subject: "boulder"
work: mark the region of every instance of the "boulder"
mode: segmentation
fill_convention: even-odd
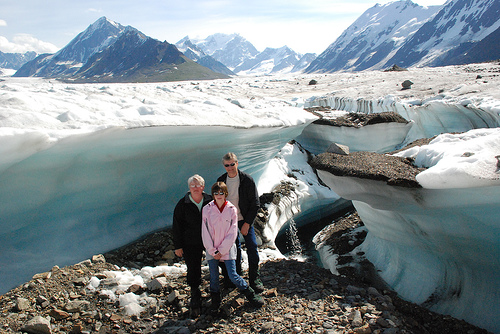
[[[17,298],[16,301],[16,308],[18,311],[22,311],[26,310],[30,308],[31,304],[29,300],[25,298]]]
[[[50,334],[52,333],[50,323],[50,321],[40,316],[36,316],[30,320],[23,326],[21,330],[28,333],[33,334]]]
[[[344,155],[348,155],[349,153],[349,148],[348,146],[335,143],[332,143],[328,148],[326,151],[328,153],[334,153]]]
[[[409,80],[406,80],[401,84],[403,88],[402,88],[403,90],[410,89],[411,89],[411,87],[413,84],[413,82]]]

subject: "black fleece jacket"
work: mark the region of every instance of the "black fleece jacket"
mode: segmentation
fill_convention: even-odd
[[[175,249],[183,248],[191,246],[199,246],[203,247],[203,244],[201,234],[202,214],[196,205],[189,199],[189,191],[177,204],[174,210],[172,227],[173,239]],[[209,203],[212,199],[211,195],[203,193],[203,206]]]

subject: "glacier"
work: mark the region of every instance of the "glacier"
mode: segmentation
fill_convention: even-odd
[[[237,129],[231,127],[169,126],[130,129],[112,128],[85,135],[74,136],[59,141],[54,145],[6,168],[0,174],[0,215],[2,219],[0,250],[0,272],[3,286],[9,288],[30,278],[34,273],[44,271],[56,264],[66,265],[94,254],[119,247],[149,232],[170,225],[174,205],[187,189],[186,182],[191,175],[197,173],[203,176],[208,184],[212,184],[223,171],[220,158],[228,151],[240,152],[241,166],[257,177],[262,171],[266,162],[290,139],[299,134],[304,126]]]
[[[317,76],[304,74],[241,78],[226,80],[146,84],[70,85],[50,80],[3,77],[0,83],[0,168],[0,293],[26,281],[35,273],[48,270],[53,266],[71,264],[130,242],[144,234],[170,225],[173,206],[186,190],[186,177],[199,172],[210,185],[223,171],[220,159],[228,150],[239,154],[241,168],[254,176],[260,193],[270,192],[285,181],[293,185],[293,192],[277,204],[269,204],[270,222],[264,233],[271,242],[292,217],[303,224],[340,209],[351,199],[368,229],[367,240],[359,247],[380,272],[383,279],[403,297],[443,313],[453,315],[494,332],[500,332],[494,312],[498,312],[498,212],[498,143],[500,104],[498,78],[492,75],[486,80],[476,80],[477,70],[493,68],[495,63],[475,66],[413,69],[406,73],[365,72],[356,74],[340,73]],[[432,145],[414,147],[398,154],[411,157],[428,170],[421,175],[422,189],[401,189],[373,181],[329,176],[321,172],[321,180],[308,164],[314,143],[322,143],[312,155],[322,151],[330,141],[373,145],[370,150],[386,151],[417,139],[436,136]],[[322,105],[334,107],[331,117],[350,112],[396,111],[411,122],[401,131],[391,124],[357,129],[354,136],[339,132],[332,136],[328,128],[319,128],[312,122],[318,118],[302,108]],[[403,91],[397,86],[407,77],[416,83],[411,91]],[[335,255],[320,249],[326,265],[334,265]],[[382,138],[392,132],[399,138],[388,145]],[[470,305],[484,313],[473,318]],[[307,85],[312,78],[318,79],[318,85]]]
[[[55,265],[67,265],[126,244],[147,233],[170,225],[174,205],[187,189],[186,183],[189,176],[198,173],[211,185],[223,171],[221,157],[230,150],[238,153],[242,167],[257,178],[263,171],[267,162],[292,138],[297,137],[314,116],[279,99],[251,99],[237,91],[240,85],[221,81],[132,85],[70,85],[48,80],[7,78],[0,86],[0,209],[0,294],[28,280],[36,273],[45,271]],[[234,87],[232,95],[225,94]]]
[[[413,146],[394,155],[413,159],[418,167],[427,168],[415,177],[422,188],[408,188],[389,185],[382,181],[334,175],[325,170],[318,170],[319,177],[336,193],[343,198],[351,200],[368,232],[366,239],[354,252],[360,252],[373,264],[384,281],[405,299],[424,306],[439,313],[451,315],[496,333],[500,332],[500,323],[496,315],[500,313],[499,303],[500,297],[500,227],[498,223],[500,199],[500,128],[495,127],[500,118],[500,114],[480,108],[462,109],[461,105],[443,107],[441,103],[433,103],[415,111],[416,118],[412,119],[413,125],[419,127],[418,131],[408,131],[408,138],[417,133],[440,133],[428,145]],[[354,144],[376,138],[383,138],[390,130],[370,125],[363,129],[358,129]],[[320,249],[322,260],[335,273],[335,255],[328,256],[328,249]],[[350,136],[340,137],[339,141],[349,146]],[[413,114],[399,112],[406,116]]]

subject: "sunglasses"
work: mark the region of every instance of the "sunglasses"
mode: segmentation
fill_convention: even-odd
[[[200,188],[204,186],[197,184],[196,184],[191,184],[190,187],[193,188]]]
[[[236,163],[234,162],[230,164],[224,164],[225,167],[230,167],[231,165],[231,167],[235,166]]]
[[[223,192],[214,192],[213,195],[225,195],[225,193]]]

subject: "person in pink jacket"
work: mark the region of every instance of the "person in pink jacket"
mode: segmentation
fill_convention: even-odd
[[[230,279],[241,292],[245,295],[252,305],[260,307],[264,304],[263,298],[255,293],[254,291],[242,277],[237,274],[235,259],[236,261],[237,251],[235,241],[238,234],[238,219],[236,207],[230,202],[226,200],[228,193],[227,185],[223,182],[216,182],[211,189],[214,200],[207,204],[202,210],[202,238],[205,249],[210,272],[210,289],[213,311],[218,311],[221,302],[219,276],[219,261],[224,262]]]

